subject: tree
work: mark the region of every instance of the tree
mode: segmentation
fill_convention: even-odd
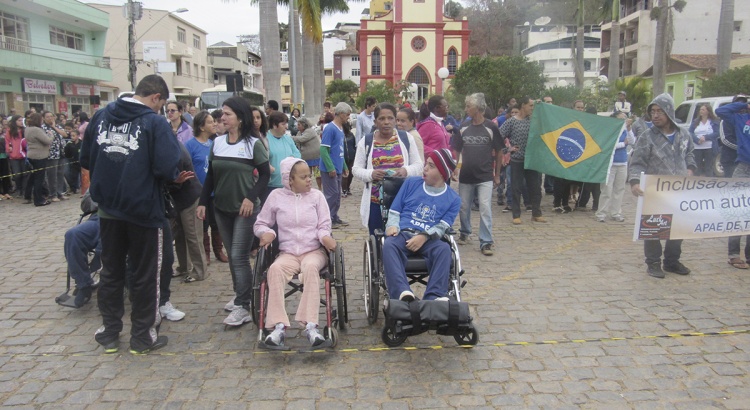
[[[575,79],[576,85],[581,91],[584,85],[584,0],[578,0],[576,15],[576,27],[577,29],[576,33],[575,60]]]
[[[610,84],[614,84],[619,79],[620,71],[619,51],[620,47],[620,0],[603,0],[602,9],[606,17],[611,18],[612,28],[611,26],[610,45],[610,54],[608,70],[608,79]]]
[[[676,0],[673,5],[670,5],[670,0],[659,0],[658,6],[652,8],[650,18],[657,21],[656,34],[656,43],[654,49],[653,80],[653,91],[655,95],[664,94],[666,78],[666,64],[670,51],[673,38],[671,15],[671,9],[673,8],[681,13],[686,5],[686,0]]]
[[[734,0],[722,0],[721,7],[719,25],[719,30],[717,46],[718,60],[718,66],[717,73],[722,74],[728,71],[730,65],[732,48],[734,19]]]
[[[334,105],[340,102],[345,102],[349,104],[354,104],[354,98],[359,94],[359,86],[351,80],[336,79],[327,85],[326,90],[327,99]]]
[[[456,19],[460,17],[463,11],[463,7],[458,1],[448,0],[445,4],[445,15],[453,19]]]
[[[488,105],[494,110],[505,105],[511,97],[519,98],[525,95],[538,98],[545,90],[545,78],[542,67],[537,62],[530,62],[525,56],[480,57],[471,57],[458,68],[452,81],[451,86],[458,98],[473,93],[480,92],[484,93]]]
[[[716,75],[704,81],[701,86],[702,97],[705,98],[709,97],[730,96],[737,94],[739,90],[750,90],[750,66],[744,66],[729,70],[722,74]]]
[[[374,97],[379,103],[386,102],[394,104],[398,101],[398,90],[394,89],[393,84],[387,81],[383,82],[368,81],[365,87],[365,91],[360,94],[356,99],[356,106],[364,108],[365,106],[365,101],[367,97]]]
[[[267,99],[272,100],[281,101],[281,86],[280,47],[279,24],[276,0],[257,0],[259,5],[259,14],[260,28],[261,50],[263,62],[262,66],[264,87]]]

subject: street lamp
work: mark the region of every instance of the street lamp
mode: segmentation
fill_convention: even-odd
[[[173,13],[181,13],[189,11],[187,8],[181,8],[168,12],[151,25],[143,34],[136,39],[135,36],[135,21],[140,19],[142,15],[142,4],[139,2],[135,2],[132,0],[128,0],[128,2],[125,6],[127,15],[129,21],[128,30],[128,37],[129,77],[132,89],[134,91],[136,87],[136,76],[137,68],[135,56],[135,48],[136,42],[140,39],[163,19],[167,16]]]
[[[441,79],[440,88],[440,94],[443,94],[443,86],[445,81],[448,77],[450,73],[448,68],[444,67],[441,67],[437,72],[438,77]]]

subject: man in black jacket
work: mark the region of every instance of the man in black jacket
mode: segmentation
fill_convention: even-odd
[[[158,75],[148,75],[140,81],[132,98],[121,98],[95,114],[86,130],[80,155],[81,166],[90,171],[92,199],[99,204],[103,270],[98,291],[98,305],[104,323],[95,334],[96,341],[102,345],[107,353],[115,353],[119,347],[119,334],[123,329],[122,317],[124,313],[123,292],[126,280],[126,258],[130,258],[136,265],[131,281],[132,302],[130,352],[134,354],[142,354],[167,345],[167,336],[157,336],[161,317],[158,307],[160,271],[162,263],[162,228],[166,222],[164,202],[164,183],[171,181],[180,181],[178,167],[180,156],[179,144],[166,120],[158,114],[170,93],[166,82]]]

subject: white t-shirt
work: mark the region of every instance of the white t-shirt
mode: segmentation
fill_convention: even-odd
[[[700,138],[700,136],[711,134],[713,130],[710,119],[705,122],[706,123],[700,122],[694,131],[696,137]],[[700,144],[695,144],[694,149],[708,149],[712,148],[712,141],[707,139],[704,143]]]

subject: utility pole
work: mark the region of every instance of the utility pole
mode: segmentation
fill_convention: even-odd
[[[141,19],[142,15],[142,3],[129,0],[125,5],[125,15],[128,20],[128,48],[129,70],[129,78],[133,92],[135,91],[136,85],[136,79],[137,65],[135,55],[135,44],[136,40],[135,35],[135,21]]]

